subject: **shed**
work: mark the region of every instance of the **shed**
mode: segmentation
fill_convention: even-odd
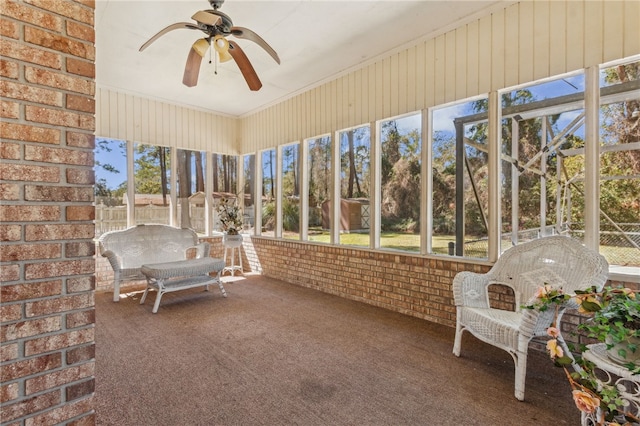
[[[341,231],[354,231],[369,228],[369,200],[362,198],[353,198],[351,199],[341,199],[340,212],[340,227]],[[331,200],[328,200],[322,203],[322,226],[325,230],[330,228],[330,222]]]

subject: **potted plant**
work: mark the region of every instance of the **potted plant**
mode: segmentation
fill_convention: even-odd
[[[217,212],[222,229],[225,235],[223,238],[223,242],[232,241],[237,241],[242,242],[242,238],[239,234],[239,232],[242,228],[243,224],[243,215],[236,201],[228,198],[221,198],[221,199],[217,207]]]
[[[629,412],[627,403],[621,398],[620,389],[614,385],[603,384],[596,373],[594,364],[579,355],[587,349],[583,344],[577,352],[559,344],[560,334],[557,327],[557,315],[559,307],[571,301],[578,305],[578,311],[588,317],[586,321],[577,326],[577,331],[606,345],[608,357],[614,362],[627,369],[633,374],[640,374],[640,295],[631,289],[606,287],[599,291],[594,286],[584,291],[577,291],[575,295],[565,294],[562,289],[546,284],[536,291],[535,299],[524,308],[542,311],[556,309],[555,322],[546,330],[550,338],[547,343],[547,351],[556,365],[564,369],[573,391],[573,397],[577,407],[585,414],[597,417],[597,425],[608,425],[635,424],[640,421],[636,414]],[[580,368],[570,373],[567,367],[575,363]],[[569,349],[569,353],[565,353],[565,349]]]
[[[582,295],[577,296],[580,301],[581,310],[587,313],[593,313],[592,318],[579,327],[587,332],[589,336],[607,344],[609,358],[617,362],[626,365],[631,369],[638,368],[640,359],[640,299],[635,292],[627,288],[616,288],[606,287],[601,292]]]

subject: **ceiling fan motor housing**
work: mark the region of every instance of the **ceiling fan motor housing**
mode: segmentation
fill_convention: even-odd
[[[209,2],[212,8],[216,10],[220,8],[224,2],[226,0],[209,0]]]
[[[206,10],[202,11],[221,18],[221,20],[217,24],[213,26],[209,26],[208,30],[204,32],[209,32],[211,36],[218,34],[222,34],[227,35],[231,34],[231,29],[233,26],[233,22],[229,16],[219,11],[215,10]]]

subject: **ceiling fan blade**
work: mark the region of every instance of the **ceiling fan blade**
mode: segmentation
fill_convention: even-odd
[[[231,28],[231,34],[235,37],[249,40],[254,42],[263,48],[266,52],[270,54],[273,59],[280,65],[280,60],[278,55],[276,51],[262,38],[257,34],[251,30],[247,28],[235,26]]]
[[[183,77],[183,84],[189,87],[193,87],[197,85],[198,77],[202,59],[208,48],[210,43],[205,39],[198,39],[192,46],[189,52]]]
[[[160,31],[152,37],[140,47],[139,51],[143,51],[145,49],[160,37],[168,32],[173,30],[186,28],[187,29],[194,29],[198,31],[199,27],[191,23],[184,22],[180,22],[168,26]]]
[[[259,90],[263,86],[255,70],[247,57],[240,47],[233,41],[229,41],[230,48],[229,52],[235,61],[244,77],[251,91],[255,91]]]
[[[208,11],[197,11],[191,18],[200,23],[212,26],[219,25],[221,22],[222,18],[219,16]]]

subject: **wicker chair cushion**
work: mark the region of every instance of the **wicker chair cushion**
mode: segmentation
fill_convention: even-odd
[[[462,320],[468,327],[474,331],[474,335],[484,341],[489,342],[498,346],[517,347],[519,328],[522,316],[521,312],[516,312],[497,309],[467,308],[461,314]]]
[[[186,276],[191,276],[206,275],[211,272],[217,272],[222,271],[225,266],[225,262],[221,259],[209,258],[203,258],[201,259],[193,259],[186,261],[169,262],[161,263],[156,263],[142,266],[141,271],[147,277],[155,279],[165,279]]]

